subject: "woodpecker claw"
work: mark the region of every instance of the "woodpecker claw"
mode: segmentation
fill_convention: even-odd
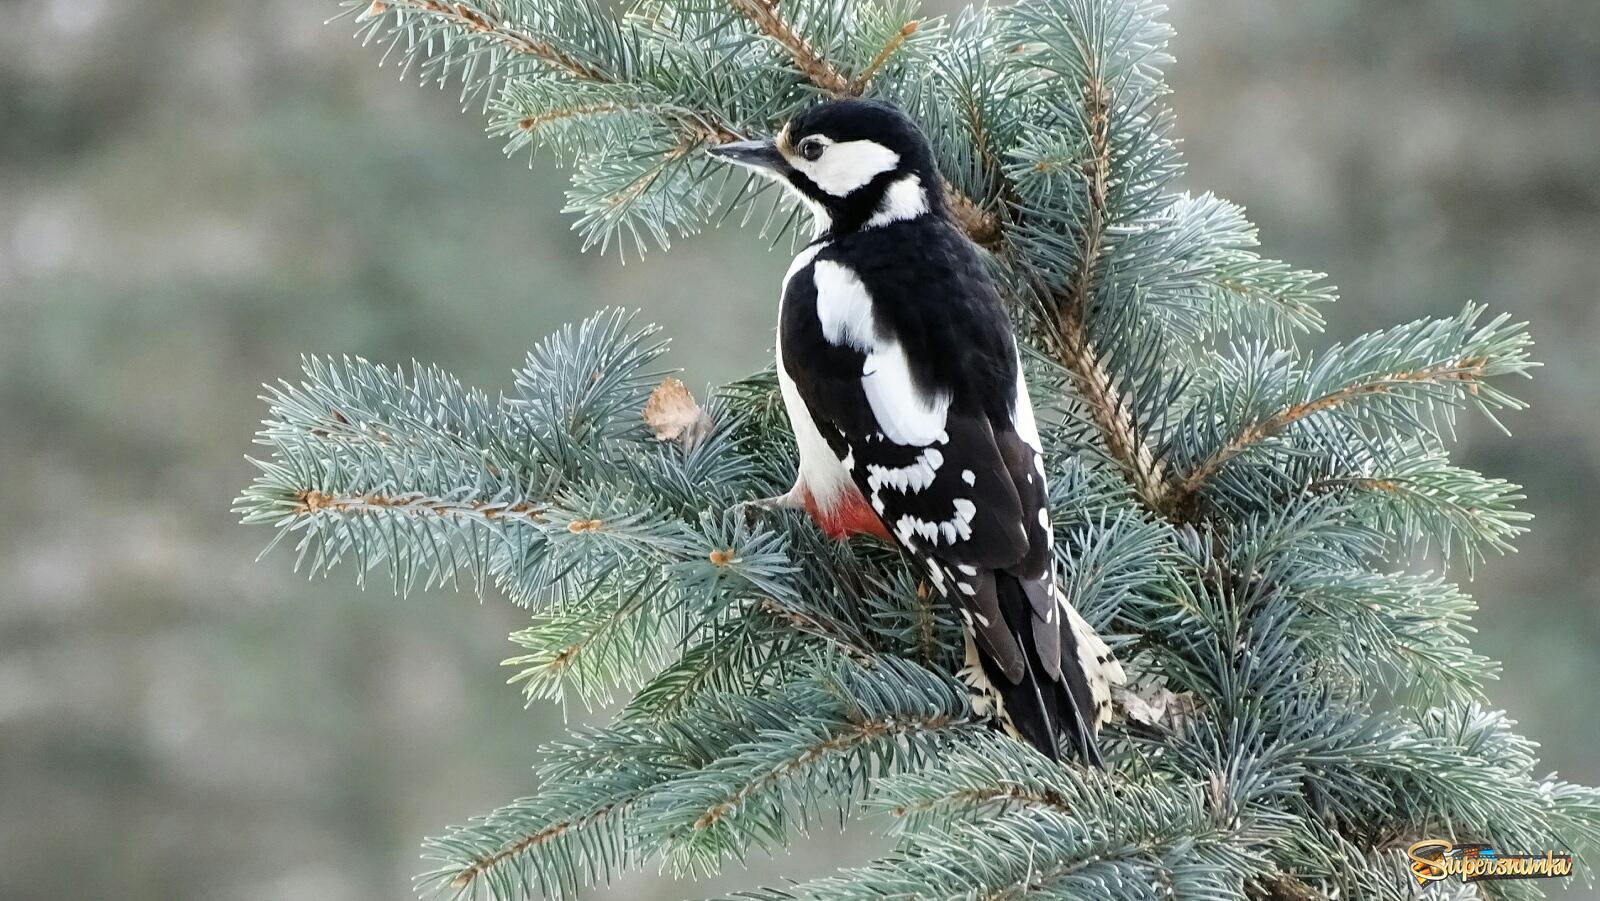
[[[767,518],[776,507],[775,502],[776,498],[767,498],[742,502],[732,508],[738,513],[747,527],[754,527]]]
[[[746,501],[734,505],[731,509],[740,515],[748,527],[753,527],[766,519],[777,509],[798,507],[801,505],[792,499],[792,492],[781,495]]]

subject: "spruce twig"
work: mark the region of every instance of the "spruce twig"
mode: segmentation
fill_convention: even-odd
[[[1085,320],[1096,289],[1106,227],[1108,178],[1113,150],[1109,136],[1110,92],[1101,80],[1095,60],[1091,57],[1087,85],[1082,99],[1087,115],[1090,157],[1081,164],[1086,181],[1087,215],[1082,227],[1078,267],[1067,292],[1055,298],[1054,345],[1059,360],[1074,376],[1079,395],[1089,408],[1107,450],[1146,507],[1161,514],[1169,509],[1168,488],[1162,467],[1136,429],[1128,402],[1088,337]]]
[[[778,0],[729,0],[731,6],[747,18],[765,35],[783,47],[799,71],[812,83],[833,96],[846,96],[852,93],[850,81],[816,51],[811,45],[778,11]]]
[[[865,68],[852,79],[848,93],[857,96],[862,95],[880,68],[889,61],[911,35],[920,27],[919,20],[910,20],[895,32]]]
[[[540,64],[583,80],[601,83],[610,83],[616,80],[613,75],[581,60],[575,55],[551,42],[529,33],[508,20],[498,20],[478,5],[464,0],[377,0],[364,15],[369,18],[385,13],[391,7],[413,10],[455,25],[465,32],[483,36],[506,49],[534,60]]]
[[[1175,485],[1171,505],[1181,509],[1230,460],[1261,442],[1277,436],[1294,423],[1369,396],[1388,394],[1397,389],[1421,385],[1455,383],[1468,388],[1483,378],[1486,358],[1471,358],[1419,369],[1378,374],[1312,399],[1287,406],[1259,420],[1246,424],[1233,439],[1200,462]]]

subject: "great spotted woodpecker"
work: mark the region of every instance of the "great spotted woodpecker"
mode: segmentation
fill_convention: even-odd
[[[816,234],[790,265],[780,299],[777,369],[783,399],[798,445],[800,474],[789,493],[757,504],[805,508],[835,538],[865,532],[895,541],[917,560],[934,590],[955,602],[966,626],[967,662],[960,675],[973,690],[975,708],[1055,760],[1063,748],[1098,766],[1097,731],[1110,714],[1110,685],[1123,681],[1122,669],[1100,638],[1057,590],[1042,448],[1018,353],[1002,302],[975,246],[947,217],[941,179],[926,138],[904,114],[884,102],[845,100],[821,103],[793,117],[775,139],[722,144],[709,152],[779,181],[811,210]]]

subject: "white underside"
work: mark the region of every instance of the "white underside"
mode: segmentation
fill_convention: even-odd
[[[795,489],[803,487],[810,492],[813,502],[822,510],[832,509],[846,496],[845,491],[854,489],[854,482],[848,469],[836,455],[816,424],[796,385],[785,369],[781,336],[777,342],[776,361],[780,391],[795,438],[799,455],[799,468]],[[783,321],[782,297],[787,294],[788,282],[800,271],[804,269],[827,244],[810,245],[797,255],[786,274],[780,299],[779,322]]]
[[[799,463],[796,488],[803,486],[809,491],[815,504],[822,510],[833,509],[844,498],[846,490],[855,490],[852,475],[836,455],[816,425],[796,386],[785,370],[780,347],[777,363],[781,395],[794,433],[799,455]]]

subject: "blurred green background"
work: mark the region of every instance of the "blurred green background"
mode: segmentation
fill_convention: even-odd
[[[252,562],[269,533],[235,526],[228,503],[247,479],[260,382],[296,374],[299,353],[352,353],[383,361],[431,360],[490,390],[503,388],[528,345],[557,324],[609,303],[636,306],[667,328],[691,384],[714,383],[759,367],[768,356],[782,254],[731,227],[629,263],[583,254],[560,212],[563,173],[504,159],[452,94],[400,83],[316,0],[0,0],[0,746],[0,899],[387,899],[407,897],[420,837],[531,789],[533,747],[562,727],[559,709],[525,710],[499,665],[522,618],[499,599],[357,591],[346,577],[308,582],[289,573],[289,555]],[[1462,437],[1465,462],[1526,485],[1536,527],[1513,556],[1489,561],[1470,586],[1482,604],[1479,648],[1507,663],[1491,693],[1545,746],[1545,765],[1581,782],[1600,783],[1595,687],[1600,681],[1600,536],[1592,512],[1600,500],[1600,310],[1600,5],[1588,0],[1413,0],[1177,0],[1173,102],[1190,164],[1185,183],[1244,203],[1263,230],[1267,254],[1330,272],[1344,291],[1325,341],[1478,300],[1531,319],[1545,369],[1523,393],[1535,407],[1509,418],[1513,439],[1469,419]],[[837,840],[762,868],[798,876],[840,861]],[[637,878],[611,895],[673,898],[689,890]]]

